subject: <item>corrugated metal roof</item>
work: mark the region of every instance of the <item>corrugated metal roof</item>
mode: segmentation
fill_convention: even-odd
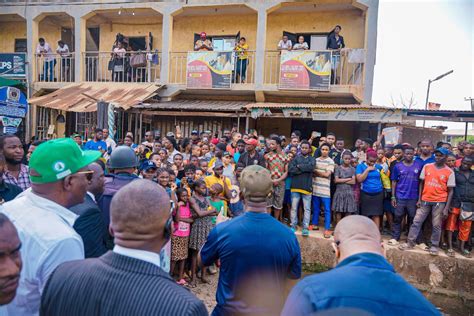
[[[246,107],[249,111],[254,108],[272,108],[277,109],[294,108],[317,109],[360,109],[387,109],[387,107],[370,105],[371,106],[356,104],[322,104],[300,103],[268,103],[260,102],[258,103],[252,103],[247,105]]]
[[[100,83],[85,82],[81,83],[75,83],[62,88],[43,96],[32,98],[28,102],[34,105],[62,110],[78,112],[91,112],[97,110],[97,101],[102,101],[115,104],[120,107],[126,110],[139,104],[154,96],[161,86],[153,83],[148,84],[140,83],[118,83],[114,82]]]
[[[248,101],[223,101],[189,100],[176,100],[174,101],[164,102],[140,105],[134,108],[140,109],[161,110],[175,110],[198,111],[209,111],[226,112],[230,112],[243,111],[245,107],[249,105]]]

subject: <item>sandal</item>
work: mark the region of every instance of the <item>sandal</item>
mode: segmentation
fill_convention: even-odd
[[[179,279],[181,280],[175,282],[178,284],[184,286],[188,285],[188,283],[183,279]]]
[[[464,249],[461,253],[464,257],[469,258],[473,257],[472,256],[470,251],[466,249]]]
[[[455,257],[455,253],[453,249],[452,248],[448,248],[446,252],[447,256],[451,257]]]
[[[324,232],[324,238],[328,239],[328,237],[329,239],[332,235],[331,231],[327,230],[325,231]]]

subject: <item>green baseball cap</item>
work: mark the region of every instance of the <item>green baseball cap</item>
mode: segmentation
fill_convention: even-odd
[[[91,163],[99,159],[102,154],[98,151],[83,151],[72,138],[61,138],[48,141],[38,146],[31,156],[29,164],[29,176],[32,183],[40,184],[56,182],[68,176],[77,172]]]

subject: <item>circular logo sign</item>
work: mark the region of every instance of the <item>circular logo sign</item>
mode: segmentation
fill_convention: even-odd
[[[56,161],[58,162],[54,163],[53,168],[56,172],[60,172],[65,170],[66,166],[65,165],[62,161]]]

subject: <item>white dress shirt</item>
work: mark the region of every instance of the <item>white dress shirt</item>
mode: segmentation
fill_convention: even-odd
[[[18,232],[22,245],[21,253],[23,265],[19,285],[15,299],[6,306],[7,314],[16,316],[27,315],[38,315],[42,291],[50,275],[60,263],[75,260],[84,259],[84,248],[82,239],[72,227],[78,216],[72,212],[58,204],[35,194],[29,189],[22,193],[15,199],[2,205],[1,211],[12,221]]]
[[[156,253],[148,251],[128,248],[117,245],[115,245],[113,249],[113,253],[114,252],[121,255],[129,257],[148,262],[157,266],[160,267],[160,255]]]

